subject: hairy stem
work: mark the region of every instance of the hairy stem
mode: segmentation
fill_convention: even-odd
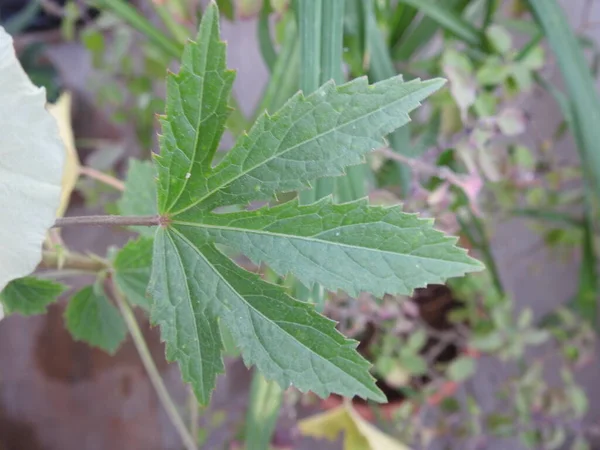
[[[114,177],[97,170],[90,167],[83,166],[79,168],[80,174],[105,184],[112,187],[117,190],[121,191],[121,192],[125,190],[125,184],[120,180]]]
[[[82,225],[113,226],[157,226],[161,225],[161,216],[127,216],[105,215],[92,215],[90,216],[84,216],[57,218],[53,228],[60,227]]]
[[[196,445],[177,410],[176,406],[169,394],[157,368],[152,358],[151,354],[132,310],[111,280],[110,286],[113,296],[120,310],[133,341],[152,384],[164,409],[173,425],[181,438],[186,450],[196,450]]]

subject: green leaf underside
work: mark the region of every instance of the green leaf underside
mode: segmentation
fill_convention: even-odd
[[[126,216],[151,216],[157,214],[157,199],[156,174],[154,165],[148,161],[141,161],[130,158],[125,185],[125,190],[122,196],[117,203],[120,214]],[[155,230],[151,227],[130,227],[144,236],[153,236]]]
[[[143,308],[149,310],[151,305],[150,297],[146,295],[151,273],[153,246],[153,239],[147,238],[140,238],[140,239],[128,242],[119,252],[116,257],[113,265],[114,269],[114,280],[118,287],[132,304]]]
[[[296,300],[286,294],[283,288],[263,281],[258,276],[239,267],[211,244],[200,245],[191,242],[175,229],[161,229],[157,235],[169,265],[174,266],[176,261],[180,262],[177,269],[171,269],[167,283],[172,289],[169,296],[171,303],[186,304],[187,314],[181,314],[182,320],[195,316],[206,323],[197,330],[207,334],[212,323],[211,337],[202,336],[198,342],[202,348],[214,354],[209,359],[207,392],[212,390],[216,373],[210,362],[217,360],[221,345],[216,324],[217,318],[226,326],[241,349],[245,364],[257,366],[260,371],[283,386],[293,385],[303,391],[310,390],[323,397],[334,391],[345,396],[357,395],[385,402],[384,397],[375,386],[368,372],[369,363],[355,352],[356,342],[345,338],[335,330],[334,323],[315,311],[313,305]],[[170,357],[171,349],[167,340],[167,353]],[[178,327],[167,327],[174,330]]]
[[[267,379],[276,380],[283,388],[292,384],[302,391],[312,390],[323,398],[331,393],[386,401],[369,374],[369,364],[355,351],[356,343],[339,334],[331,321],[317,313],[312,306],[289,297],[282,288],[266,282],[238,266],[214,246],[222,243],[250,257],[254,262],[266,262],[279,274],[293,273],[306,284],[321,283],[331,290],[409,293],[413,288],[478,269],[478,264],[453,246],[454,240],[432,229],[431,223],[393,209],[371,207],[364,201],[333,206],[328,199],[314,205],[300,206],[294,202],[250,212],[216,214],[214,208],[271,199],[277,193],[305,189],[317,178],[343,175],[345,167],[362,163],[367,152],[383,145],[383,137],[409,121],[408,113],[419,106],[419,102],[442,86],[443,80],[403,82],[400,76],[369,86],[365,77],[340,86],[329,82],[307,98],[298,93],[273,115],[264,114],[215,168],[211,162],[224,129],[233,74],[225,68],[225,45],[219,40],[217,8],[213,5],[206,10],[200,26],[198,41],[187,44],[180,73],[168,76],[166,116],[162,118],[161,155],[157,158],[159,214],[169,218],[169,225],[156,231],[150,291],[153,297],[151,320],[160,325],[169,360],[178,360],[184,380],[190,382],[200,402],[208,403],[217,375],[223,371],[220,325],[231,333],[247,364],[255,364]]]
[[[112,305],[103,293],[98,291],[94,286],[88,286],[73,296],[64,314],[66,326],[74,339],[86,342],[90,345],[101,348],[109,353],[114,354],[126,336],[126,326],[116,307]]]
[[[317,283],[332,291],[341,289],[353,295],[366,291],[378,296],[386,294],[411,294],[414,289],[432,283],[443,283],[447,278],[482,269],[480,263],[468,256],[464,250],[455,246],[456,239],[445,235],[432,227],[432,220],[419,219],[416,214],[403,213],[398,206],[389,208],[369,206],[367,199],[345,204],[333,204],[328,197],[312,205],[300,206],[295,200],[276,207],[225,214],[209,213],[196,217],[197,222],[180,222],[178,217],[170,225],[195,245],[210,241],[229,246],[247,256],[255,263],[265,262],[280,275],[292,273],[307,286]]]
[[[0,294],[0,299],[7,313],[17,313],[28,316],[38,314],[44,314],[48,305],[56,301],[61,294],[68,288],[65,285],[48,280],[31,277],[24,277],[10,282]]]

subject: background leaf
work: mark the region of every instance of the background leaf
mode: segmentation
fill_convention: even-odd
[[[149,310],[151,306],[151,301],[147,294],[147,288],[150,280],[152,261],[152,257],[153,239],[147,238],[141,238],[137,240],[130,241],[120,250],[115,258],[113,266],[114,270],[114,280],[118,287],[131,303],[144,309]]]
[[[338,435],[343,432],[344,436],[343,446],[344,450],[410,450],[409,447],[387,435],[360,417],[349,402],[345,402],[344,404],[336,408],[320,414],[299,421],[298,425],[300,430],[303,435],[318,438],[324,438],[332,441],[337,439]]]
[[[157,214],[157,199],[156,176],[155,168],[150,161],[141,161],[134,159],[130,159],[125,184],[125,190],[122,196],[117,203],[118,210],[121,215],[129,216],[151,216]],[[130,227],[143,236],[153,236],[155,231],[152,227],[138,227]]]
[[[58,298],[67,288],[65,285],[48,280],[31,277],[24,277],[10,282],[0,294],[0,300],[4,307],[5,313],[18,313],[26,316],[46,313],[46,309],[49,304],[55,302]]]
[[[259,372],[254,372],[251,385],[249,402],[245,425],[245,442],[246,448],[256,450],[269,450],[272,437],[274,432],[283,398],[283,390],[277,383],[268,381]]]
[[[127,330],[124,322],[117,308],[111,304],[100,287],[96,285],[87,287],[81,290],[72,297],[64,314],[66,326],[74,339],[86,342],[92,346],[101,348],[111,354],[115,353],[125,338]]]
[[[4,114],[0,123],[0,207],[11,214],[2,214],[0,220],[0,291],[12,280],[30,274],[41,260],[41,248],[48,229],[53,225],[60,202],[61,184],[65,153],[54,118],[45,109],[46,98],[44,89],[35,87],[24,72],[15,56],[11,38],[0,26],[0,95],[2,111],[10,111],[10,114]]]

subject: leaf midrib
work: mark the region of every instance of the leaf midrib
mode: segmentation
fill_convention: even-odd
[[[333,133],[356,122],[360,121],[397,104],[402,103],[412,98],[415,94],[439,81],[433,79],[425,82],[419,81],[420,87],[411,93],[372,111],[328,130],[313,136],[309,139],[303,141],[288,148],[282,152],[277,152],[268,158],[254,165],[222,183],[217,187],[189,205],[175,212],[171,212],[171,216],[176,216],[194,207],[213,195],[217,193],[226,186],[230,185],[237,180],[251,172],[257,168],[266,164],[273,160],[282,156],[289,152],[319,139],[328,134]],[[282,143],[287,135],[297,123],[299,119],[314,111],[314,108],[296,120],[292,126],[287,130],[285,135],[280,139]],[[223,165],[230,165],[226,158],[213,172],[211,176],[215,175]],[[320,88],[320,90],[330,85],[334,85],[334,89],[336,88],[335,83],[329,82]],[[313,95],[317,95],[320,91],[318,91],[303,99],[306,101]],[[230,151],[230,153],[239,148],[236,144]],[[408,111],[403,113],[408,116],[408,123],[411,119]],[[416,102],[420,103],[420,99]],[[371,85],[366,88],[371,88]]]
[[[320,245],[325,244],[359,250],[365,250],[380,253],[389,254],[395,256],[403,256],[420,260],[447,261],[468,266],[476,267],[478,264],[471,264],[438,258],[414,255],[407,253],[403,253],[380,249],[376,249],[372,247],[363,247],[350,244],[315,238],[314,236],[303,236],[287,234],[242,228],[226,226],[209,225],[201,223],[181,221],[175,220],[170,224],[187,226],[195,228],[203,228],[223,230],[244,233],[253,233],[268,236],[272,236],[289,239],[297,239],[316,243]],[[411,229],[422,230],[422,227],[402,228],[402,230],[409,230]],[[440,241],[434,244],[444,244],[447,242]],[[323,230],[328,232],[335,231],[335,228],[330,230]],[[372,224],[383,223],[381,222],[375,222]],[[182,233],[177,230],[178,234]],[[435,245],[432,243],[427,245]]]
[[[253,305],[246,301],[228,281],[194,244],[184,235],[178,230],[174,228],[169,229],[176,234],[205,261],[207,265],[211,268],[214,274],[225,283],[230,290],[241,300],[243,304],[265,320],[273,325],[283,333],[289,337],[294,342],[302,348],[326,362],[337,371],[342,373],[344,375],[351,378],[370,391],[374,392],[365,385],[358,379],[350,375],[342,369],[334,364],[328,359],[317,353],[312,349],[299,341],[286,330],[278,325],[277,323],[267,317],[261,312],[254,308]],[[354,364],[357,364],[339,354],[335,356]],[[274,363],[280,367],[278,363],[269,356]],[[324,334],[317,329],[318,333]],[[263,344],[263,348],[266,350]],[[181,258],[179,258],[181,263]],[[241,270],[245,269],[239,268]]]

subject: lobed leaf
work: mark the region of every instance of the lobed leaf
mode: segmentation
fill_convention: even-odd
[[[0,300],[6,313],[18,313],[26,316],[38,314],[44,314],[48,305],[56,301],[61,294],[68,288],[65,285],[48,280],[31,277],[25,277],[11,281],[0,294]]]
[[[162,118],[161,156],[157,158],[158,186],[158,210],[164,220],[154,239],[152,274],[149,287],[153,300],[151,320],[160,325],[169,360],[178,360],[184,379],[191,383],[198,400],[207,404],[218,374],[223,371],[221,326],[240,347],[245,363],[256,365],[266,378],[277,381],[284,389],[292,384],[302,391],[312,390],[322,397],[334,393],[386,401],[369,373],[369,364],[355,351],[356,343],[339,334],[331,321],[317,313],[312,305],[291,298],[281,287],[267,283],[254,274],[244,271],[215,247],[224,243],[258,262],[267,262],[281,275],[291,272],[307,284],[318,282],[333,290],[408,293],[415,287],[480,268],[477,263],[453,246],[453,240],[432,229],[431,223],[394,209],[372,208],[365,201],[333,206],[329,200],[303,207],[294,202],[250,212],[216,214],[214,208],[270,199],[277,193],[307,188],[315,178],[343,175],[345,167],[362,163],[367,152],[382,145],[384,136],[410,121],[409,112],[444,83],[440,80],[403,82],[399,76],[369,86],[365,77],[340,86],[329,82],[308,97],[297,94],[272,116],[265,113],[215,168],[212,160],[227,118],[227,99],[234,75],[225,68],[225,48],[219,37],[217,9],[213,2],[204,13],[197,41],[187,44],[180,73],[168,76],[166,116]]]

